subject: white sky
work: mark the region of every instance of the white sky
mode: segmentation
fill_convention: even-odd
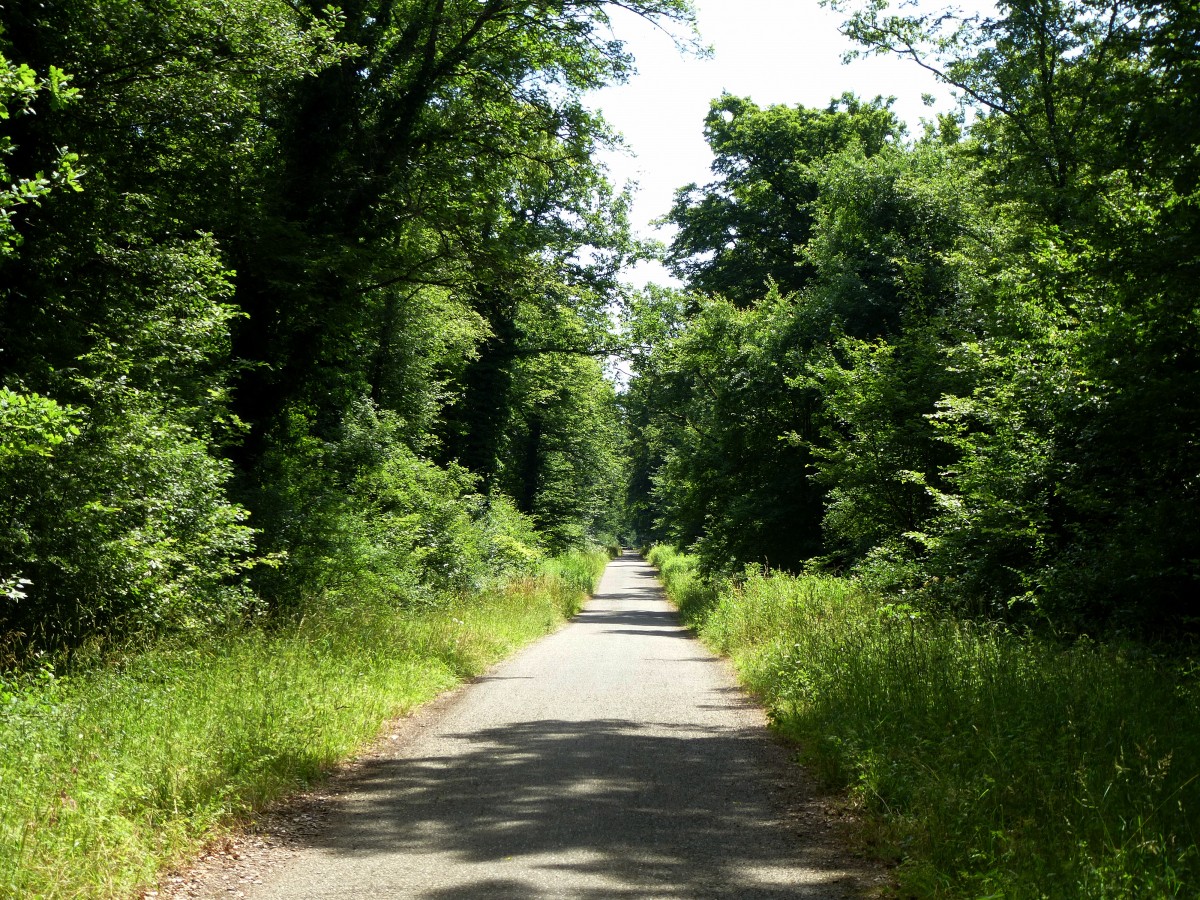
[[[913,134],[919,133],[919,119],[954,108],[949,92],[911,61],[878,57],[841,64],[843,53],[855,47],[837,31],[843,17],[819,6],[816,0],[696,0],[701,40],[715,50],[712,59],[683,57],[668,36],[632,15],[615,9],[613,19],[617,36],[625,41],[637,60],[638,73],[627,83],[592,93],[591,102],[623,136],[636,157],[608,153],[602,158],[618,186],[628,180],[639,182],[632,218],[639,233],[668,240],[666,230],[656,232],[648,222],[668,212],[675,189],[692,182],[703,184],[711,179],[711,157],[701,131],[710,100],[725,92],[749,97],[762,106],[779,103],[823,107],[846,90],[868,99],[879,95],[897,97],[894,108]],[[632,283],[671,282],[664,270],[654,265],[629,274]],[[939,98],[932,111],[921,103],[924,92]]]

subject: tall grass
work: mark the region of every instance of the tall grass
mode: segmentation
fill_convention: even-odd
[[[1143,648],[1079,643],[1069,647],[954,621],[926,621],[904,604],[888,604],[840,578],[749,574],[740,584],[706,585],[698,580],[687,558],[659,547],[650,555],[688,620],[713,647],[732,656],[748,687],[763,697],[778,728],[798,741],[807,762],[829,783],[849,789],[875,816],[884,848],[900,862],[899,877],[905,891],[924,897],[1078,898],[1200,897],[1200,705],[1200,666],[1154,655]]]
[[[69,677],[55,678],[48,670],[0,682],[0,897],[125,897],[189,854],[215,830],[309,782],[373,738],[387,719],[405,712],[553,627],[575,612],[604,564],[604,554],[578,554],[548,562],[546,572],[478,597],[460,599],[432,609],[399,609],[375,602],[319,611],[288,627],[226,634],[208,644],[163,646]]]
[[[562,582],[569,590],[579,593],[588,594],[592,593],[613,554],[611,548],[588,551],[577,550],[568,552],[546,560],[542,565],[543,574]]]

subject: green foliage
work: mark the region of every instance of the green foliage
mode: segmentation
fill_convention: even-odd
[[[46,90],[28,98],[27,113],[12,118],[11,148],[23,171],[50,166],[69,145],[87,168],[82,193],[56,191],[8,219],[21,245],[0,261],[0,379],[23,393],[52,397],[71,412],[71,434],[48,455],[26,454],[0,462],[1,571],[22,573],[25,597],[0,611],[6,652],[77,645],[91,636],[125,638],[148,631],[199,630],[231,622],[256,608],[243,579],[256,556],[244,509],[227,496],[232,466],[220,454],[241,426],[228,410],[232,271],[200,210],[218,202],[242,156],[225,152],[248,130],[256,63],[280,76],[283,55],[304,66],[312,49],[290,41],[279,4],[185,4],[151,13],[139,4],[73,3],[51,22],[34,6],[5,10],[4,54],[51,75]],[[67,87],[56,66],[73,74]]]
[[[19,571],[31,581],[27,599],[5,610],[0,619],[10,641],[55,646],[74,643],[89,633],[115,631],[131,634],[147,629],[207,628],[241,614],[250,602],[238,576],[253,560],[250,531],[243,523],[245,513],[224,498],[229,467],[209,455],[207,445],[142,394],[128,390],[110,398],[111,406],[93,410],[82,424],[79,435],[48,456],[29,456],[0,470],[23,488],[8,495],[1,507],[7,528],[0,550],[4,568]]]
[[[288,430],[277,435],[278,444],[267,453],[259,470],[266,476],[254,500],[266,522],[267,535],[279,543],[267,549],[280,555],[280,564],[261,573],[257,584],[270,596],[300,611],[315,600],[338,602],[364,594],[401,606],[433,602],[460,593],[478,590],[518,574],[530,573],[542,557],[542,539],[529,519],[501,494],[486,499],[474,492],[476,478],[459,466],[441,467],[413,452],[405,442],[405,422],[364,399],[349,408],[337,442],[323,442],[311,435],[311,420],[302,410],[294,410]]]
[[[941,483],[941,473],[951,455],[938,445],[929,419],[936,402],[954,381],[936,342],[927,331],[908,330],[901,345],[842,337],[827,353],[810,363],[811,378],[820,386],[827,420],[816,456],[817,478],[830,487],[822,523],[832,558],[855,562],[894,543],[900,548],[925,526],[934,511],[930,488]]]
[[[15,207],[27,204],[36,204],[52,190],[64,186],[78,191],[80,173],[75,167],[79,156],[61,148],[50,170],[12,179],[4,158],[12,155],[17,148],[10,134],[0,132],[0,259],[15,253],[21,238],[12,223]],[[70,77],[56,66],[50,65],[46,78],[39,78],[34,70],[24,63],[15,64],[0,53],[0,122],[11,120],[14,113],[18,116],[30,114],[40,92],[45,91],[52,108],[59,108],[79,98],[79,89],[70,86]],[[3,36],[3,24],[0,22],[0,40]]]
[[[630,389],[631,414],[651,423],[637,437],[646,447],[638,452],[655,467],[645,475],[662,533],[681,546],[695,542],[707,570],[725,569],[755,559],[789,567],[820,551],[821,490],[810,481],[811,452],[802,442],[781,439],[789,432],[815,427],[815,392],[792,378],[797,345],[805,340],[804,324],[791,319],[791,300],[772,292],[759,304],[744,311],[719,298],[699,300],[680,336],[651,349],[636,365],[639,376]]]
[[[862,339],[897,335],[909,327],[921,328],[937,318],[947,320],[943,328],[953,323],[970,285],[972,258],[995,239],[975,189],[978,177],[953,150],[926,143],[905,146],[892,144],[870,155],[856,145],[825,158],[816,183],[819,193],[811,205],[815,223],[806,254],[814,275],[801,301],[814,325],[812,339],[823,342],[829,337],[817,329],[833,327]]]
[[[68,407],[64,408],[49,398],[33,394],[20,394],[0,387],[0,466],[24,455],[48,456],[54,448],[68,438],[79,435],[78,428],[71,424],[74,411]]]
[[[821,110],[778,105],[762,109],[748,99],[726,94],[713,101],[704,123],[705,137],[715,157],[712,169],[718,180],[702,187],[693,184],[679,189],[667,221],[679,227],[667,257],[678,277],[685,278],[693,289],[722,296],[744,307],[760,296],[770,281],[786,293],[803,288],[813,271],[803,252],[813,230],[813,207],[825,158],[851,146],[870,157],[901,136],[902,128],[882,99],[867,104],[848,94]]]
[[[927,617],[907,602],[886,603],[853,581],[820,576],[765,575],[751,569],[736,583],[698,584],[694,560],[655,547],[650,557],[661,566],[669,592],[707,643],[732,656],[746,684],[766,701],[775,726],[801,744],[805,761],[833,785],[846,788],[877,822],[880,851],[897,858],[902,889],[924,897],[1193,897],[1200,879],[1196,841],[1200,818],[1200,736],[1191,713],[1199,690],[1193,665],[1130,645],[1077,644],[1071,648],[986,627]]]
[[[817,274],[794,314],[834,323],[829,335],[793,366],[796,382],[808,385],[820,395],[819,428],[806,439],[815,456],[814,479],[828,488],[823,524],[827,558],[842,565],[904,551],[935,511],[929,489],[940,486],[954,457],[938,440],[930,419],[941,396],[971,381],[946,358],[945,347],[970,335],[973,324],[966,290],[973,275],[961,235],[976,227],[977,209],[963,186],[970,179],[959,162],[939,147],[919,146],[886,151],[868,159],[850,151],[829,161],[817,207],[818,228],[809,250]]]
[[[625,76],[631,63],[618,42],[597,39],[608,23],[603,4],[566,3],[553,8],[459,2],[432,5],[379,0],[345,11],[345,57],[296,85],[281,114],[277,159],[265,167],[260,184],[263,200],[251,219],[230,225],[239,270],[238,305],[249,317],[236,336],[236,352],[253,362],[239,378],[236,410],[252,427],[238,458],[253,487],[244,497],[268,532],[291,519],[277,516],[271,497],[293,489],[269,484],[288,464],[290,434],[338,446],[347,411],[364,396],[403,423],[403,441],[411,451],[444,467],[446,503],[476,491],[474,518],[509,501],[534,521],[552,551],[585,544],[614,528],[605,501],[618,493],[620,435],[610,391],[591,359],[608,341],[607,307],[614,297],[619,264],[634,250],[626,219],[627,200],[614,194],[590,156],[612,138],[602,120],[582,103],[582,91]],[[421,557],[421,579],[475,581],[472,559],[486,557],[463,538]],[[351,517],[337,533],[356,536],[359,500],[336,501],[337,490],[388,494],[368,470],[341,473],[330,490],[301,479]],[[272,536],[272,547],[299,557],[328,558],[320,524]],[[664,24],[687,21],[686,3],[656,0],[634,4],[635,12]],[[278,572],[281,595],[308,589],[307,563]],[[367,543],[400,546],[401,515],[384,525],[394,536],[365,537]],[[451,548],[464,554],[460,562],[447,562]],[[304,428],[289,423],[303,409]],[[442,536],[454,530],[443,516]]]
[[[0,260],[0,525],[0,641],[4,657],[135,634],[227,626],[248,615],[332,602],[359,590],[412,606],[532,570],[545,548],[580,547],[617,531],[622,434],[612,392],[592,358],[605,355],[618,268],[637,249],[626,224],[627,199],[613,191],[591,154],[615,138],[582,101],[583,92],[628,75],[633,60],[608,33],[608,8],[589,1],[551,5],[363,0],[341,8],[283,0],[185,0],[173,4],[88,0],[54,8],[12,3],[0,11],[0,186]],[[641,0],[625,7],[685,37],[692,13],[685,0]]]
[[[883,140],[890,117],[880,106],[864,107],[846,100],[851,112],[777,111],[757,127],[791,158],[814,154],[807,140],[826,150],[805,167],[811,197],[802,208],[808,224],[803,291],[785,296],[772,287],[741,307],[718,297],[693,298],[668,313],[679,324],[657,335],[649,323],[663,315],[661,297],[634,308],[633,332],[646,331],[654,343],[638,364],[630,398],[644,423],[641,480],[632,503],[654,531],[642,531],[696,548],[707,571],[733,570],[754,561],[796,570],[813,556],[848,562],[875,545],[874,540],[913,529],[928,498],[887,466],[906,458],[916,470],[928,471],[940,461],[928,423],[920,419],[951,381],[928,339],[959,332],[947,317],[934,326],[930,320],[958,312],[963,264],[954,243],[973,209],[957,187],[960,174],[942,149],[891,147]],[[847,407],[833,410],[834,394],[855,354],[856,340],[896,334],[908,326],[926,328],[910,337],[886,399],[851,410],[851,392],[840,395]],[[884,412],[906,438],[922,434],[917,447],[884,448],[874,416]],[[874,143],[866,147],[850,126],[876,127]],[[907,384],[917,373],[905,363],[910,356],[924,365],[923,384]],[[855,505],[892,517],[861,522]],[[917,415],[915,427],[903,418]]]
[[[587,547],[616,532],[619,523],[620,497],[624,479],[623,434],[614,389],[595,359],[574,356],[536,355],[520,361],[514,374],[514,383],[523,399],[505,436],[504,456],[512,462],[500,468],[498,481],[532,517],[554,552]]]
[[[1161,105],[1164,95],[1191,109],[1179,88],[1196,74],[1181,48],[1195,32],[1194,9],[1119,3],[1016,3],[979,17],[891,10],[885,2],[857,5],[846,27],[869,50],[913,57],[958,88],[975,115],[931,124],[915,143],[886,128],[886,108],[843,101],[844,111],[762,110],[727,97],[715,103],[706,127],[718,153],[713,184],[681,193],[671,217],[682,229],[671,254],[696,295],[669,305],[656,298],[635,309],[635,318],[665,315],[670,327],[634,326],[654,339],[635,370],[630,409],[641,430],[635,444],[632,508],[643,533],[695,548],[704,571],[736,572],[744,563],[765,561],[792,571],[820,565],[857,571],[878,587],[903,591],[922,608],[1064,634],[1174,635],[1194,629],[1200,502],[1195,490],[1198,375],[1196,201],[1199,174],[1179,143],[1195,124],[1168,124]],[[738,223],[761,221],[769,226],[754,232]],[[769,279],[795,292],[779,297]]]
[[[0,570],[19,572],[30,583],[21,602],[0,611],[0,629],[15,646],[63,646],[95,633],[206,628],[240,615],[253,605],[240,580],[254,556],[244,510],[227,499],[229,465],[210,452],[226,433],[220,382],[210,376],[222,351],[231,311],[219,301],[230,286],[207,238],[170,246],[106,248],[96,278],[110,281],[110,297],[123,299],[136,316],[113,318],[101,340],[66,373],[53,373],[50,381],[72,404],[66,409],[40,401],[7,408],[18,441],[28,447],[32,432],[49,452],[6,452],[0,460],[0,477],[8,487],[0,506],[5,528],[0,544]],[[29,432],[31,409],[42,417]]]

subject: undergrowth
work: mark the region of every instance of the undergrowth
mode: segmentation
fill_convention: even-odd
[[[688,557],[660,547],[650,555],[687,620],[712,647],[731,656],[747,686],[762,697],[777,728],[798,742],[804,759],[828,784],[848,789],[872,814],[882,852],[899,862],[898,877],[906,896],[966,898],[1152,898],[1200,896],[1200,719],[1200,666],[1138,647],[1079,642],[1069,646],[952,620],[930,621],[903,604],[889,603],[842,578],[748,573],[736,583],[708,584],[698,578]]]
[[[557,625],[576,612],[605,565],[604,553],[574,553],[546,562],[540,575],[513,581],[506,587],[432,607],[398,608],[377,600],[322,608],[285,627],[229,632],[209,642],[163,645],[59,678],[49,667],[0,681],[0,897],[124,897],[187,857],[222,827],[307,784],[369,742],[388,719],[406,712]]]

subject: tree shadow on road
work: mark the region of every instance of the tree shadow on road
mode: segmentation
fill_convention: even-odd
[[[380,891],[393,896],[444,898],[539,897],[838,897],[862,895],[862,872],[851,870],[844,853],[833,852],[810,816],[790,817],[787,805],[771,795],[781,788],[762,758],[767,742],[759,731],[637,724],[618,719],[543,720],[449,736],[459,753],[428,757],[374,759],[358,770],[328,829],[310,842],[335,855],[359,858],[401,854],[424,863],[405,863],[411,882]]]

